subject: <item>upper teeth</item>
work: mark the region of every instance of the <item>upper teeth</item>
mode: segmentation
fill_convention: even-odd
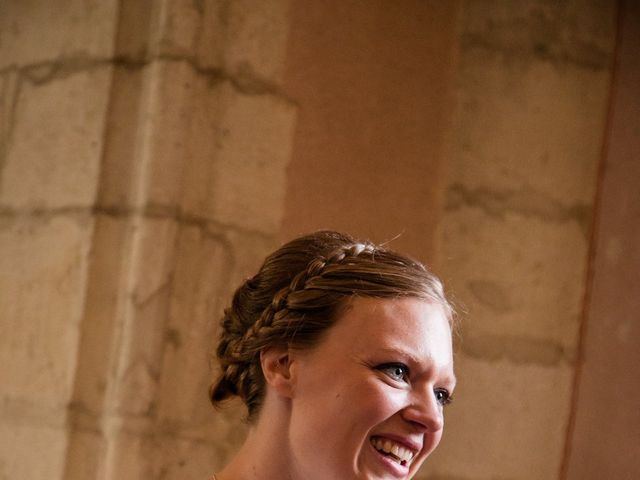
[[[372,445],[378,450],[382,451],[386,453],[390,453],[402,461],[408,462],[413,458],[414,454],[412,451],[398,444],[387,439],[382,439],[378,437],[371,438]]]

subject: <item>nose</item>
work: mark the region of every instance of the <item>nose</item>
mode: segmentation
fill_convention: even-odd
[[[431,389],[426,390],[423,392],[416,392],[411,398],[409,405],[403,411],[403,418],[420,429],[432,433],[438,432],[443,429],[444,425],[443,407],[438,401],[434,393]]]

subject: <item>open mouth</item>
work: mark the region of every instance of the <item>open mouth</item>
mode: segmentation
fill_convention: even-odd
[[[370,440],[372,445],[378,452],[394,461],[400,465],[407,467],[409,465],[414,456],[414,452],[402,445],[393,441],[374,436]]]

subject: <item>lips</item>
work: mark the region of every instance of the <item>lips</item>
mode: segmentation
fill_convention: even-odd
[[[402,466],[409,466],[418,449],[414,449],[403,443],[394,440],[387,437],[374,436],[370,438],[371,445],[379,452]]]

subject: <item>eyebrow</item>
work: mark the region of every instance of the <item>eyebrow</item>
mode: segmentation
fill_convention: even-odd
[[[419,365],[423,362],[420,358],[409,352],[400,348],[391,346],[387,347],[380,347],[379,352],[407,358],[409,362],[415,364]],[[444,374],[446,381],[451,383],[455,386],[457,383],[457,378],[453,372]]]

